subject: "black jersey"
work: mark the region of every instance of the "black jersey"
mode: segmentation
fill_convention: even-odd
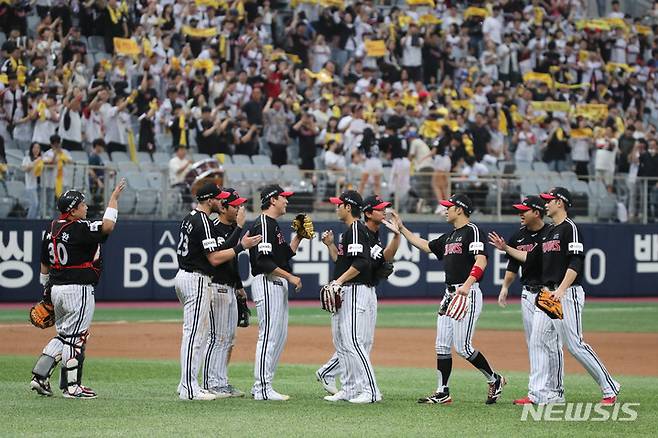
[[[249,231],[250,236],[262,235],[262,239],[260,243],[249,250],[250,262],[252,275],[265,274],[269,274],[278,267],[287,272],[291,273],[290,259],[295,255],[285,238],[276,220],[264,214],[262,214],[252,225]]]
[[[214,268],[207,259],[207,254],[217,251],[219,248],[217,241],[212,231],[212,222],[204,212],[194,209],[182,221],[180,227],[179,241],[177,249],[178,261],[180,269],[190,272],[198,272],[208,276],[212,276],[214,272]]]
[[[220,250],[232,248],[236,246],[239,242],[242,229],[234,224],[224,224],[216,218],[213,222],[213,233],[217,241],[218,246]],[[214,274],[211,282],[226,285],[239,289],[243,287],[239,273],[237,257],[215,267]]]
[[[385,261],[384,256],[384,246],[381,241],[379,235],[379,230],[373,232],[371,229],[366,226],[366,230],[368,239],[368,243],[370,247],[370,254],[371,276],[372,280],[370,284],[375,287],[379,283],[379,279],[375,278],[374,273]]]
[[[558,286],[564,278],[567,269],[573,268],[578,274],[572,285],[580,285],[582,280],[582,270],[584,258],[584,247],[581,235],[575,223],[567,217],[563,222],[557,225],[549,225],[543,235],[541,245],[542,271],[542,281],[543,285],[553,288]],[[538,247],[532,256],[537,256]]]
[[[469,276],[477,255],[486,255],[483,237],[478,226],[472,223],[468,223],[461,227],[443,235],[436,239],[429,242],[429,247],[439,260],[443,260],[446,277],[445,284],[450,285],[463,284]]]
[[[338,255],[336,261],[333,279],[337,279],[352,266],[359,270],[359,274],[355,277],[347,282],[349,284],[372,284],[371,250],[370,241],[370,233],[363,223],[356,219],[348,228],[345,232],[340,235],[337,250]]]
[[[517,273],[520,266],[522,266],[521,283],[525,286],[538,286],[542,285],[542,266],[541,257],[538,253],[538,257],[527,257],[526,262],[522,264],[518,260],[508,256],[508,260],[507,271]],[[542,239],[549,226],[545,224],[540,230],[533,232],[523,225],[507,242],[509,246],[530,253],[542,243]]]
[[[97,285],[101,271],[101,263],[100,244],[105,242],[108,236],[102,233],[102,221],[75,220],[77,221],[55,220],[50,225],[43,238],[41,253],[41,263],[50,267],[50,281],[52,285],[85,284]]]

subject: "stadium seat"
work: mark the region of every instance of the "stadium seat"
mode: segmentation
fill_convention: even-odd
[[[138,152],[137,153],[137,157],[140,164],[141,165],[147,162],[152,162],[151,154],[147,152],[140,151]]]
[[[263,155],[255,155],[251,157],[251,159],[254,165],[271,165],[271,159],[269,156]]]
[[[159,205],[159,192],[156,190],[149,189],[145,190],[138,190],[135,207],[135,214],[140,215],[150,215],[155,213],[158,205]]]
[[[241,182],[245,180],[242,170],[231,167],[226,167],[224,174],[226,180],[224,184],[226,185],[230,185],[234,186]]]
[[[253,164],[251,158],[247,155],[236,154],[232,156],[232,158],[233,164],[237,166],[250,166]]]
[[[135,206],[136,198],[136,192],[130,187],[126,187],[122,193],[119,199],[118,204],[118,209],[121,213],[132,214],[134,210]]]
[[[71,151],[70,153],[74,161],[80,163],[88,164],[88,160],[89,158],[87,153],[83,151]]]
[[[126,152],[120,151],[116,151],[111,154],[112,160],[112,161],[117,163],[122,162],[127,162],[131,161],[129,154]]]
[[[87,39],[87,46],[90,52],[94,53],[99,52],[105,52],[105,46],[103,37],[99,36],[89,36]]]
[[[533,168],[531,163],[521,161],[516,163],[515,169],[515,173],[518,174],[532,172]]]
[[[151,188],[160,190],[162,187],[164,177],[163,173],[159,172],[148,172],[146,176],[148,183]]]
[[[211,157],[207,154],[198,153],[194,153],[190,155],[192,156],[192,158],[195,162],[204,160],[209,158]]]
[[[0,197],[0,218],[6,218],[12,210],[14,205],[15,205],[15,202],[13,198],[5,197]]]
[[[129,173],[138,172],[140,171],[140,167],[135,163],[131,161],[122,161],[116,163],[119,172],[124,173]]]
[[[126,178],[129,186],[136,190],[143,190],[150,189],[150,186],[144,173],[140,172],[128,172],[121,175]]]
[[[532,164],[532,169],[537,173],[549,173],[549,169],[547,163],[546,163],[542,161],[537,161]]]

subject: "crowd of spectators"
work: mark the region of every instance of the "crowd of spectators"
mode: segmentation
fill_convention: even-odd
[[[0,29],[3,33],[1,74],[0,137],[25,145],[24,169],[29,172],[38,160],[67,164],[66,151],[88,150],[92,164],[98,165],[103,147],[110,153],[131,150],[172,153],[196,143],[196,151],[205,154],[268,154],[276,165],[295,163],[315,182],[314,168],[323,165],[332,181],[380,194],[384,166],[391,166],[389,187],[425,199],[436,200],[448,197],[450,172],[475,181],[491,172],[499,161],[518,163],[544,161],[552,171],[574,171],[580,178],[599,178],[611,193],[632,197],[637,177],[658,177],[658,87],[655,83],[658,60],[658,30],[653,9],[640,19],[624,15],[618,1],[599,2],[601,17],[588,16],[587,0],[413,0],[385,5],[371,0],[293,0],[290,4],[258,0],[72,0],[10,0],[0,3]],[[172,171],[172,184],[178,184],[189,161],[184,151],[177,153],[178,167]],[[358,168],[362,173],[359,181],[345,181],[344,169]],[[652,209],[658,201],[658,183],[651,183]],[[89,174],[95,187],[102,187],[103,173]],[[34,188],[38,178],[25,177]]]

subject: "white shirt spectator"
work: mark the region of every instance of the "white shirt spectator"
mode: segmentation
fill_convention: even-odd
[[[169,161],[169,181],[172,186],[178,184],[183,183],[184,181],[187,170],[192,166],[187,156],[180,158],[175,154]],[[180,172],[178,171],[184,166],[186,166],[184,171]]]
[[[411,36],[404,37],[402,42],[403,48],[402,65],[406,67],[417,67],[421,66],[422,62],[422,47],[424,42],[423,38],[417,35],[417,45],[413,45],[413,41]]]
[[[498,17],[488,16],[484,21],[482,25],[482,31],[485,38],[489,38],[497,44],[501,44],[502,40],[502,35],[503,25],[500,15]]]
[[[411,141],[409,148],[409,155],[412,159],[413,168],[419,171],[423,169],[429,169],[433,168],[433,160],[429,146],[421,139],[416,138]]]

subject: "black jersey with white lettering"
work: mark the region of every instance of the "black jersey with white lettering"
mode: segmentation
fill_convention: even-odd
[[[41,263],[50,267],[50,281],[52,285],[85,284],[96,285],[100,277],[101,269],[101,261],[100,244],[105,242],[108,236],[102,233],[102,221],[74,220],[76,221],[56,220],[51,223],[44,235],[41,252]]]
[[[366,226],[367,235],[368,239],[368,243],[370,247],[370,253],[371,275],[372,280],[370,285],[375,286],[379,283],[379,279],[374,276],[374,272],[385,262],[384,255],[384,246],[381,241],[379,235],[379,230],[373,231]]]
[[[443,235],[436,239],[429,242],[429,247],[439,260],[443,260],[446,277],[445,284],[452,285],[463,284],[469,276],[477,255],[486,255],[483,236],[478,226],[472,223],[468,223],[461,227]]]
[[[345,232],[340,235],[337,250],[338,255],[335,265],[333,280],[337,279],[352,266],[359,270],[359,274],[355,277],[346,282],[346,284],[372,284],[372,272],[371,259],[370,234],[367,228],[361,221],[355,220],[348,228]]]
[[[226,262],[215,267],[211,282],[230,286],[240,290],[243,287],[239,273],[237,256]],[[218,219],[213,220],[213,232],[216,238],[218,246],[220,250],[232,248],[236,246],[239,242],[242,229],[235,224],[224,224]]]
[[[563,280],[567,269],[571,268],[577,272],[578,274],[572,285],[580,285],[582,281],[582,270],[584,259],[584,247],[582,237],[578,228],[574,222],[567,217],[563,222],[557,225],[552,224],[548,227],[543,235],[541,243],[542,271],[542,284],[551,287],[557,287]]]
[[[207,254],[211,253],[219,249],[217,242],[212,230],[212,222],[204,212],[194,209],[182,220],[180,227],[179,241],[177,249],[178,261],[180,269],[190,272],[198,272],[212,277],[214,269],[207,258]]]
[[[285,238],[276,220],[262,213],[252,225],[249,231],[250,236],[262,235],[262,239],[260,243],[254,247],[250,248],[249,252],[252,275],[265,274],[269,274],[278,267],[287,272],[291,273],[290,259],[295,255]]]
[[[518,273],[519,267],[522,266],[521,283],[525,286],[538,286],[542,285],[542,265],[541,256],[537,257],[527,257],[524,264],[512,257],[508,256],[508,264],[506,270],[514,273]],[[545,224],[540,230],[534,231],[529,230],[526,226],[522,226],[517,232],[512,235],[508,241],[508,245],[521,251],[532,252],[536,247],[541,245],[544,234],[549,227]]]

